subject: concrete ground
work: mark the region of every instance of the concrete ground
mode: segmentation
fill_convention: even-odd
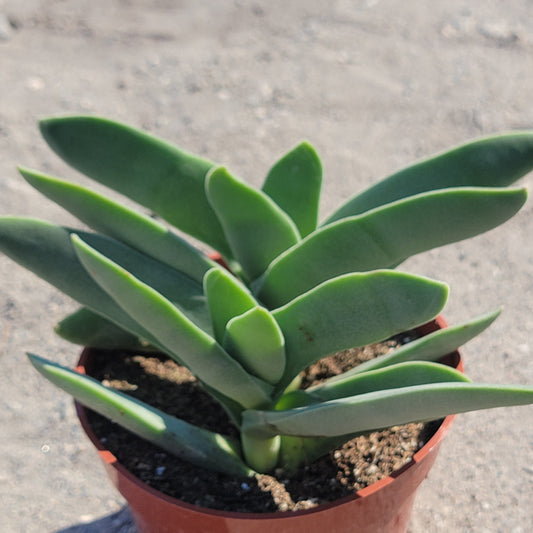
[[[22,164],[85,183],[84,179],[61,163],[40,138],[35,124],[39,117],[68,113],[100,114],[139,126],[226,165],[258,186],[273,160],[304,137],[311,141],[322,155],[325,172],[324,216],[347,196],[409,162],[475,136],[533,126],[533,20],[530,0],[449,1],[439,2],[388,0],[203,1],[141,0],[0,0],[0,214],[30,215],[70,224],[70,217],[33,191],[17,174],[15,165]],[[52,325],[75,307],[70,300],[0,256],[0,531],[7,533],[134,533],[124,502],[94,465],[95,454],[79,429],[69,397],[51,387],[31,369],[23,354],[28,350],[70,365],[76,360],[78,349],[54,337]],[[459,416],[428,479],[419,491],[410,533],[488,532],[528,533],[533,522],[533,408],[512,408]],[[533,205],[531,200],[515,219],[486,235],[413,258],[404,268],[449,282],[452,292],[445,316],[453,324],[504,304],[506,310],[489,331],[463,349],[467,370],[476,381],[532,383],[533,279]]]

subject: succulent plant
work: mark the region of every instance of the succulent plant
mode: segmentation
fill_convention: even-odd
[[[533,168],[533,132],[517,132],[479,139],[417,163],[390,176],[347,201],[319,226],[317,222],[322,176],[321,162],[312,146],[304,141],[281,158],[269,171],[261,190],[255,189],[220,166],[125,125],[95,117],[75,116],[42,120],[41,132],[54,151],[75,169],[143,205],[149,214],[134,210],[89,189],[23,167],[19,170],[27,182],[94,230],[95,234],[29,218],[5,217],[0,218],[0,250],[83,305],[56,326],[57,333],[72,342],[94,347],[161,351],[188,368],[227,412],[240,433],[240,440],[193,426],[83,375],[31,354],[29,359],[41,374],[85,405],[189,462],[234,475],[252,475],[282,467],[294,469],[354,436],[400,423],[434,420],[452,413],[502,406],[533,403],[533,386],[473,384],[463,373],[439,363],[440,358],[482,332],[496,317],[499,310],[427,335],[306,390],[299,389],[299,375],[308,365],[334,352],[381,341],[432,320],[444,307],[449,289],[444,283],[395,270],[406,258],[432,248],[471,237],[499,225],[515,214],[527,199],[525,189],[506,187]],[[173,226],[220,253],[228,268],[222,267],[175,232]]]

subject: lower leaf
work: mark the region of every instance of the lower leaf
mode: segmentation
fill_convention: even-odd
[[[419,385],[374,392],[315,404],[305,407],[283,411],[270,411],[248,410],[243,413],[243,431],[265,437],[269,435],[286,435],[310,437],[329,437],[374,430],[401,424],[438,419],[451,414],[498,407],[533,404],[533,387],[516,385],[512,386],[463,383],[437,383],[428,385]]]
[[[205,430],[169,415],[121,392],[109,389],[96,380],[63,367],[33,354],[27,354],[32,364],[40,373],[55,385],[73,396],[76,400],[139,436],[157,445],[175,455],[198,466],[237,476],[249,476],[255,474],[241,459],[238,443],[223,435]]]
[[[83,307],[66,317],[57,324],[54,329],[57,334],[64,339],[72,343],[88,347],[108,349],[120,349],[136,351],[156,351],[156,348],[145,341],[123,329],[117,325],[87,308]]]

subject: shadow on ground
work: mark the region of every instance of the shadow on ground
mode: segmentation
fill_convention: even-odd
[[[56,533],[138,533],[127,505],[118,512],[89,523],[74,525],[57,531]]]

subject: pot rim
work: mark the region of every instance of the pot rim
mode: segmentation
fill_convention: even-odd
[[[217,510],[188,503],[163,493],[144,483],[119,462],[115,455],[104,447],[93,431],[88,421],[85,406],[75,401],[75,407],[78,418],[85,433],[97,450],[101,458],[107,466],[115,470],[118,475],[126,478],[140,489],[166,502],[194,512],[232,519],[278,519],[308,515],[346,504],[354,500],[369,497],[395,481],[400,476],[421,461],[432,452],[435,447],[439,446],[444,436],[450,427],[456,415],[449,415],[444,418],[435,432],[425,445],[415,453],[410,461],[400,468],[389,475],[354,493],[334,501],[321,504],[313,508],[290,512],[256,513]],[[423,334],[447,327],[447,323],[440,315],[432,321],[418,328]],[[85,347],[82,352],[75,370],[81,373],[85,373],[85,364],[91,348]],[[459,351],[455,351],[452,355],[452,365],[460,371],[463,371],[463,363]]]

